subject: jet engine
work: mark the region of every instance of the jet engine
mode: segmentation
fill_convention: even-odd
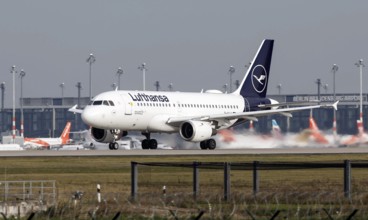
[[[180,128],[180,134],[183,139],[188,141],[197,142],[203,141],[208,139],[214,134],[215,134],[214,130],[213,130],[210,122],[194,121],[190,120],[190,121],[183,122]]]
[[[107,143],[111,143],[115,141],[115,140],[119,140],[122,136],[126,136],[127,134],[127,132],[116,129],[117,130],[108,130],[92,127],[91,130],[91,134],[94,139],[98,142]]]

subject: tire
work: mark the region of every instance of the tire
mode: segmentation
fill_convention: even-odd
[[[157,141],[155,139],[151,139],[150,141],[149,139],[149,149],[157,149]]]
[[[113,145],[112,147],[113,143],[109,143],[109,149],[112,150],[113,150]]]
[[[207,144],[208,149],[213,150],[216,148],[216,141],[214,139],[210,139],[206,141],[206,146]]]
[[[112,144],[114,150],[118,150],[119,148],[119,144],[116,142]]]
[[[141,141],[143,142],[141,143],[142,145],[142,149],[149,149],[149,140],[145,139]]]
[[[206,150],[207,149],[206,142],[207,141],[201,141],[200,143],[200,147],[202,150]]]

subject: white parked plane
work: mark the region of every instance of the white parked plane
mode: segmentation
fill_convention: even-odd
[[[70,111],[82,114],[82,120],[91,127],[91,134],[96,141],[110,144],[110,149],[116,149],[118,146],[116,142],[129,131],[141,131],[146,138],[142,142],[142,149],[157,149],[157,140],[149,138],[151,133],[179,133],[184,140],[194,142],[200,142],[201,149],[215,149],[216,141],[211,138],[218,130],[225,129],[248,120],[257,120],[257,117],[273,114],[281,114],[291,117],[290,112],[323,107],[332,107],[337,108],[337,103],[332,104],[278,109],[282,104],[266,97],[267,87],[270,70],[274,40],[264,40],[261,45],[238,89],[230,94],[224,94],[218,91],[211,90],[206,92],[197,93],[183,92],[128,91],[110,91],[97,95],[83,110],[72,107]]]

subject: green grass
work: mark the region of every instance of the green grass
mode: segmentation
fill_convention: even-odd
[[[130,161],[143,162],[251,162],[256,160],[263,162],[333,162],[347,160],[368,160],[368,154],[338,154],[336,155],[243,155],[229,156],[225,155],[215,156],[156,156],[134,157],[29,157],[10,158],[4,157],[0,159],[0,180],[56,180],[58,191],[58,209],[68,210],[69,215],[73,208],[70,204],[71,193],[78,190],[84,192],[83,203],[83,208],[77,209],[80,214],[80,219],[88,219],[87,214],[96,204],[96,184],[101,184],[102,195],[106,200],[109,216],[104,211],[106,219],[110,219],[111,215],[121,210],[132,218],[150,218],[165,219],[172,218],[168,208],[178,210],[179,215],[185,218],[198,214],[197,210],[206,210],[204,218],[233,219],[240,219],[249,218],[248,210],[256,216],[261,218],[270,217],[275,210],[282,210],[283,215],[292,216],[310,216],[315,215],[311,219],[327,218],[321,209],[325,206],[328,210],[343,209],[344,217],[354,208],[363,209],[368,202],[368,170],[362,169],[352,169],[352,181],[353,197],[350,201],[343,198],[343,169],[264,170],[259,171],[260,181],[260,194],[255,198],[252,193],[252,171],[238,170],[231,170],[231,185],[232,197],[230,201],[226,202],[222,200],[223,190],[223,169],[199,169],[200,195],[197,201],[192,200],[192,168],[138,166],[138,187],[139,197],[135,203],[129,200],[130,192]],[[167,197],[162,197],[162,185],[167,186]],[[367,216],[361,211],[359,216]],[[66,220],[66,214],[62,214]]]

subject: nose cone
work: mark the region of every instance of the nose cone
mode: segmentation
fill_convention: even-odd
[[[96,109],[92,107],[86,107],[83,112],[82,111],[81,117],[83,121],[83,122],[90,126],[97,127],[101,127],[100,121],[101,123],[103,116],[97,109]]]

